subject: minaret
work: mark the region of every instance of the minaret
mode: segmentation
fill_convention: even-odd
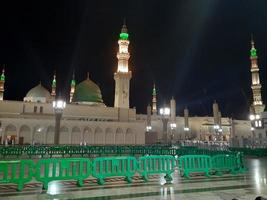
[[[53,81],[52,82],[52,86],[51,95],[54,100],[56,96],[56,72],[54,72]]]
[[[72,100],[75,90],[76,83],[75,78],[75,74],[73,73],[71,82],[70,95],[70,102],[71,104]]]
[[[120,33],[118,42],[119,46],[119,50],[117,54],[118,61],[118,65],[117,72],[114,73],[115,87],[115,96],[114,107],[121,108],[129,108],[129,96],[130,80],[132,76],[132,74],[130,70],[129,72],[128,65],[128,61],[130,57],[130,55],[128,51],[129,39],[128,41],[129,34],[128,36],[127,28],[125,22],[124,23]]]
[[[157,95],[156,91],[155,82],[153,86],[152,97],[152,114],[155,115],[157,114],[157,102],[156,95]]]
[[[0,79],[0,101],[3,101],[4,99],[4,94],[5,86],[4,88],[5,82],[5,70],[3,67],[2,72]]]
[[[252,82],[251,89],[252,87],[253,96],[253,100],[252,107],[254,108],[255,114],[258,114],[264,111],[265,106],[262,102],[261,95],[261,87],[259,75],[259,70],[257,62],[257,51],[254,45],[254,41],[252,37],[251,40],[251,47],[250,54],[251,66]]]
[[[217,127],[219,123],[219,107],[217,102],[215,100],[212,106],[213,110],[214,125],[215,126]]]
[[[175,123],[176,121],[176,102],[174,98],[172,96],[172,99],[170,101],[170,108],[171,112],[170,110],[171,114],[171,123]]]

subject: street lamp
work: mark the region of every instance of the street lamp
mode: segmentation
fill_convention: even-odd
[[[66,102],[60,99],[56,99],[58,100],[53,101],[53,106],[55,114],[55,131],[54,140],[54,144],[58,145],[59,144],[60,132],[60,122],[63,112],[63,111],[66,106]]]
[[[161,117],[162,115],[163,129],[163,139],[166,144],[168,142],[167,131],[167,126],[170,114],[170,108],[168,107],[164,107],[159,109]]]

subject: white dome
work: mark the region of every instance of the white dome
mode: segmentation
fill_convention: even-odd
[[[51,100],[51,96],[49,91],[41,85],[41,83],[39,84],[30,90],[29,91],[26,95],[26,98],[25,96],[24,101],[31,102],[40,102],[44,103],[49,101]]]

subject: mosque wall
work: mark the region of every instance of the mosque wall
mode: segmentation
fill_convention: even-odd
[[[145,123],[139,122],[113,122],[77,121],[65,119],[61,120],[60,137],[60,144],[92,144],[96,145],[113,144],[130,144],[128,145],[144,144],[145,140]],[[4,139],[7,137],[13,137],[16,144],[33,144],[31,143],[40,144],[53,144],[54,140],[54,135],[55,121],[52,119],[39,119],[11,118],[1,118],[1,132],[0,136]]]

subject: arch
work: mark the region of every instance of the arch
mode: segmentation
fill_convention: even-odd
[[[83,132],[83,142],[87,144],[94,144],[94,135],[91,129],[92,128],[86,127]]]
[[[115,136],[115,143],[118,144],[124,144],[124,134],[122,129],[121,128],[117,128]]]
[[[50,126],[47,128],[46,137],[46,144],[54,144],[54,138],[55,130],[54,126]]]
[[[80,144],[81,140],[81,133],[80,128],[76,127],[74,127],[72,128],[71,137],[71,144]]]
[[[70,140],[68,128],[64,126],[60,128],[60,138],[59,143],[62,144],[70,144]]]
[[[125,143],[128,144],[135,144],[135,139],[136,141],[135,135],[132,130],[133,129],[128,128],[126,131],[125,138]]]
[[[45,137],[44,131],[44,127],[38,125],[34,127],[33,132],[33,136],[32,141],[36,144],[43,144],[44,142],[44,137],[45,139],[44,135]]]
[[[101,128],[97,127],[95,130],[94,139],[94,143],[97,144],[104,144],[104,136],[103,132]]]
[[[105,133],[105,144],[114,144],[114,134],[111,128],[106,128]]]
[[[31,142],[31,129],[30,127],[26,125],[22,125],[19,130],[19,142],[17,143],[22,144],[31,144],[32,140]]]

